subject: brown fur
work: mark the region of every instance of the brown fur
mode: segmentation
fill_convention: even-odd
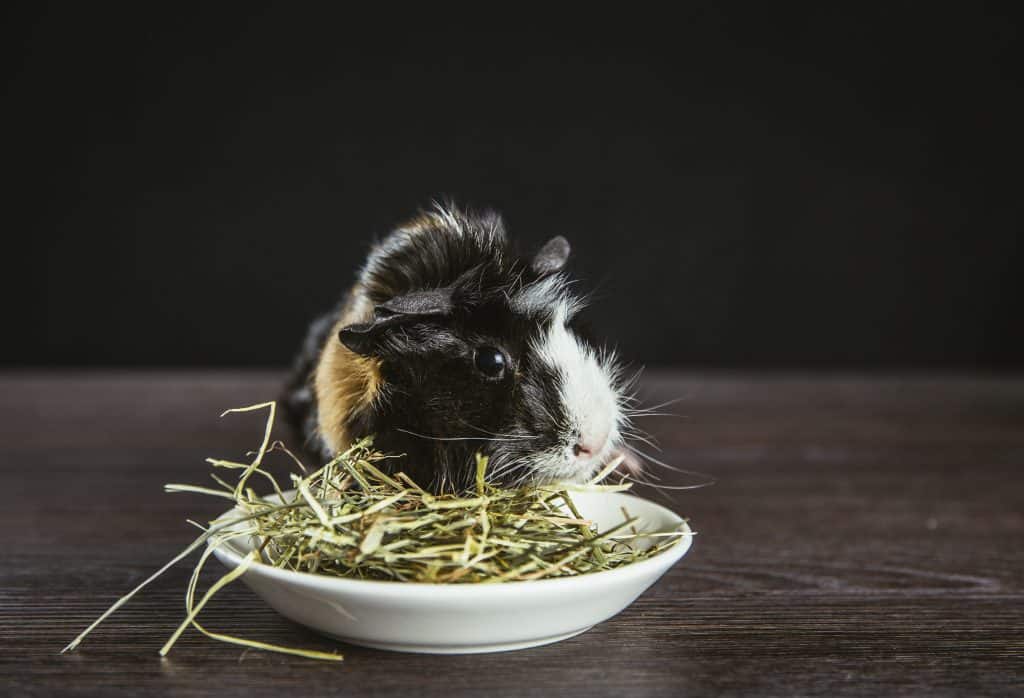
[[[340,328],[367,320],[372,313],[372,308],[358,284],[349,295],[349,300],[330,334],[321,354],[314,376],[314,389],[317,397],[319,430],[321,436],[333,454],[345,449],[353,436],[348,433],[347,426],[352,415],[369,406],[377,397],[381,382],[379,360],[356,355],[336,339]]]
[[[313,376],[313,384],[318,406],[318,432],[331,453],[337,453],[349,445],[354,435],[348,433],[347,427],[353,415],[370,406],[377,397],[382,386],[379,360],[358,355],[336,340],[339,332],[343,327],[369,320],[373,314],[373,305],[367,294],[368,289],[361,283],[357,283],[350,292],[342,313],[329,334]],[[413,218],[399,229],[411,237],[426,234],[439,224],[439,214],[426,212]]]

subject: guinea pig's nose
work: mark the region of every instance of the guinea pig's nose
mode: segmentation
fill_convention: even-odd
[[[591,458],[602,452],[607,443],[609,433],[605,430],[598,430],[585,430],[577,435],[576,441],[572,449],[575,457],[580,458]]]

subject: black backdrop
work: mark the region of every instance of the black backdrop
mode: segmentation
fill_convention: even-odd
[[[527,249],[560,232],[575,244],[575,269],[598,294],[593,319],[627,356],[641,363],[736,367],[1021,367],[1024,363],[1021,311],[1022,140],[1018,21],[974,3],[944,15],[933,7],[887,4],[883,11],[742,14],[689,4],[680,15],[555,17],[519,6],[490,7],[480,16],[444,8],[416,18],[395,6],[380,16],[259,11],[187,14],[181,9],[114,11],[82,6],[77,9],[34,6],[7,20],[8,79],[4,109],[8,147],[8,239],[29,243],[25,252],[8,245],[5,362],[14,365],[257,365],[286,363],[312,314],[328,307],[349,282],[371,239],[436,196],[499,209]]]

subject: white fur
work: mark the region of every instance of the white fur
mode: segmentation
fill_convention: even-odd
[[[560,308],[563,312],[562,324],[577,314],[585,305],[584,301],[572,295],[568,289],[569,282],[565,276],[560,274],[554,274],[525,286],[510,298],[510,306],[513,311],[527,315],[539,315],[543,317],[552,317]]]
[[[572,309],[571,301],[565,299],[553,305],[551,326],[534,348],[541,360],[558,372],[561,378],[560,397],[572,426],[558,452],[546,454],[535,466],[536,474],[540,479],[560,479],[585,480],[608,458],[620,439],[619,426],[621,417],[619,396],[615,388],[615,374],[590,347],[579,341],[565,323]],[[599,451],[588,457],[578,458],[572,449],[578,439],[598,447]]]
[[[459,210],[453,206],[449,206],[439,202],[434,202],[432,210],[427,214],[443,227],[457,234],[458,237],[465,237],[466,233],[463,223],[463,216]]]

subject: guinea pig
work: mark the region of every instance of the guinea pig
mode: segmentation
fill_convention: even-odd
[[[579,314],[584,305],[564,271],[571,249],[565,237],[554,237],[528,260],[516,255],[498,213],[463,211],[451,205],[436,205],[390,233],[372,248],[354,286],[334,311],[312,322],[283,397],[283,406],[311,450],[329,459],[363,435],[375,435],[374,449],[403,456],[383,461],[394,471],[401,470],[434,491],[459,490],[474,482],[476,452],[489,456],[487,481],[508,486],[589,479],[619,450],[627,409],[623,372],[613,353],[597,347],[586,336]]]

